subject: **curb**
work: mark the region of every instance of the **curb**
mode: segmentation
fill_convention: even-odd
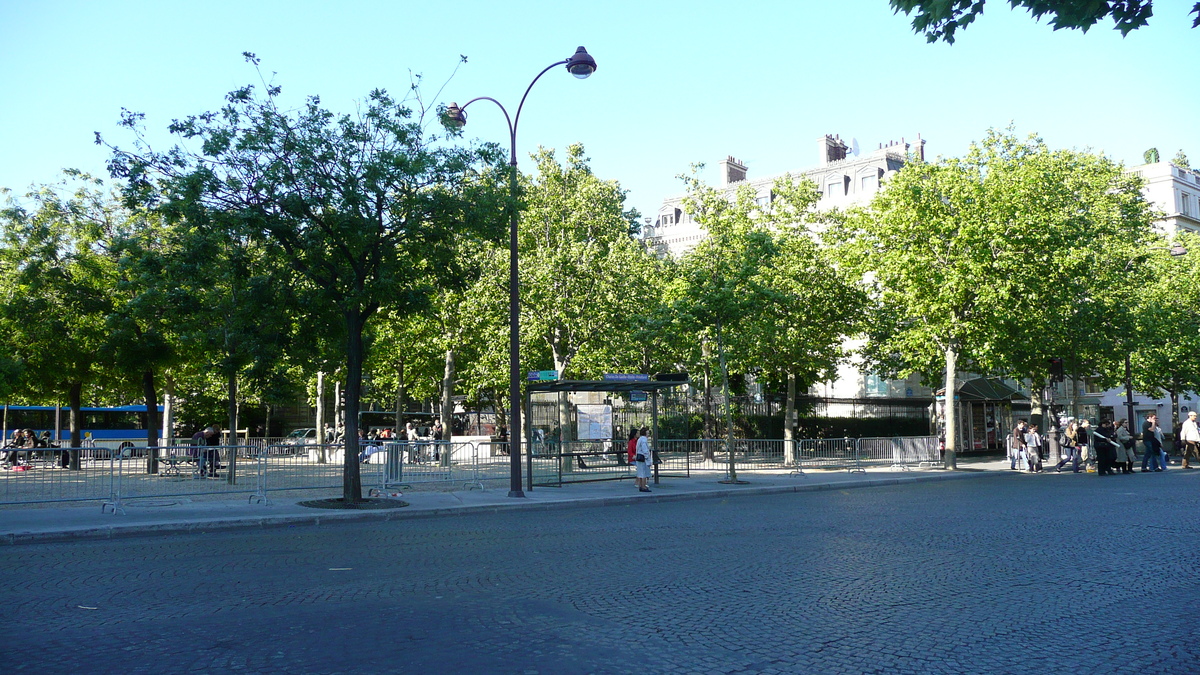
[[[727,498],[891,486],[927,482],[1004,476],[1008,473],[987,471],[978,473],[955,473],[915,476],[908,478],[894,477],[856,480],[839,483],[824,483],[720,489],[673,494],[635,495],[559,500],[553,501],[459,506],[412,510],[405,508],[368,511],[276,516],[250,516],[209,520],[195,522],[116,525],[44,532],[17,532],[0,534],[0,545],[15,545],[118,538],[157,534],[187,534],[288,527],[316,527],[348,521],[386,521],[524,510],[548,510],[626,505],[649,502],[655,503]]]

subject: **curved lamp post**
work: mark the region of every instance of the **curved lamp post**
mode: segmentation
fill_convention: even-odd
[[[477,97],[460,106],[451,102],[444,113],[445,123],[459,128],[466,124],[466,108],[476,101],[486,100],[496,104],[505,115],[510,134],[510,173],[509,177],[510,199],[510,290],[509,314],[510,336],[510,396],[511,412],[509,418],[510,438],[510,486],[509,497],[524,497],[521,478],[521,450],[520,394],[521,376],[519,360],[519,302],[518,267],[517,152],[517,132],[521,111],[529,92],[540,77],[553,68],[565,64],[567,70],[576,78],[585,79],[597,69],[595,61],[581,45],[570,58],[555,62],[544,69],[530,83],[520,101],[515,116],[510,117],[508,111],[496,99],[489,97]]]

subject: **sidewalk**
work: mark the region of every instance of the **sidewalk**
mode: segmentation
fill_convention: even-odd
[[[509,498],[507,487],[450,491],[406,491],[401,498],[408,507],[377,510],[333,510],[304,507],[297,503],[313,498],[339,496],[328,492],[320,494],[271,493],[269,504],[248,504],[244,495],[220,500],[152,499],[125,501],[123,513],[103,512],[99,505],[0,509],[0,544],[15,544],[157,534],[215,531],[248,528],[320,526],[347,520],[387,520],[530,509],[573,508],[651,502],[674,501],[906,484],[920,481],[964,479],[1013,474],[1004,458],[967,458],[959,461],[959,471],[927,470],[901,471],[878,469],[853,474],[843,471],[809,471],[802,475],[790,475],[787,471],[739,472],[743,485],[725,485],[718,482],[724,475],[717,473],[694,474],[689,478],[665,478],[647,494],[637,492],[631,480],[573,484],[560,488],[539,488],[525,492],[525,498]]]

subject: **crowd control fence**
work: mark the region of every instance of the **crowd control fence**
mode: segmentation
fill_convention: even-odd
[[[0,472],[0,505],[51,502],[101,502],[103,509],[121,513],[126,500],[185,498],[204,495],[241,495],[251,502],[268,503],[271,494],[291,490],[336,490],[342,488],[345,447],[340,444],[289,443],[279,439],[252,439],[233,446],[176,445],[148,447],[128,441],[90,441],[79,450],[45,449],[21,451],[15,466]],[[688,477],[701,473],[728,472],[731,457],[736,471],[783,470],[797,475],[809,470],[864,471],[868,468],[906,470],[941,466],[940,448],[936,437],[897,437],[772,440],[735,439],[732,446],[723,439],[661,440],[653,443],[656,478]],[[402,489],[424,484],[438,484],[457,489],[484,488],[485,482],[509,479],[511,466],[508,443],[479,441],[364,442],[358,458],[362,483],[369,496],[397,496]],[[636,474],[624,440],[530,442],[522,459],[528,488],[631,478]]]

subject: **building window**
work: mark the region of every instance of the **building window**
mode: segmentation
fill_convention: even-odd
[[[874,373],[866,374],[864,385],[865,395],[870,396],[887,396],[889,393],[889,386],[887,380]]]
[[[872,175],[865,175],[861,177],[861,191],[865,193],[874,192],[877,188],[878,182],[876,176]]]
[[[826,190],[825,196],[831,198],[844,196],[844,193],[841,180],[828,182]]]
[[[1187,193],[1181,193],[1181,214],[1188,216],[1193,216],[1194,214],[1191,203],[1192,197]]]

